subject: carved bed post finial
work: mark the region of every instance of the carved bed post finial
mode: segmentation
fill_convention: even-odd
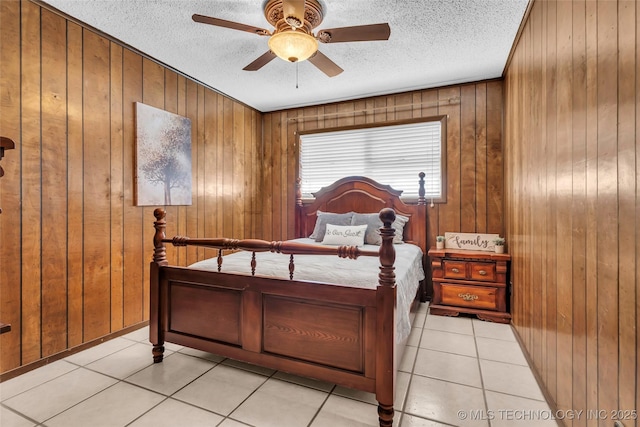
[[[395,279],[394,266],[396,254],[393,245],[393,240],[395,235],[395,231],[392,225],[396,218],[396,215],[394,210],[390,208],[385,208],[380,211],[379,219],[383,222],[383,226],[380,230],[382,241],[382,243],[379,251],[381,264],[379,276],[379,284],[392,287],[395,285]]]
[[[153,261],[159,265],[168,265],[166,254],[166,249],[163,240],[165,238],[166,222],[165,220],[166,214],[165,210],[161,208],[156,208],[154,211],[154,217],[157,219],[154,223],[154,227],[156,231],[153,239],[154,243],[154,250]]]
[[[295,195],[296,193],[296,206],[302,206],[302,199],[301,182],[301,178],[298,177],[296,180]]]
[[[425,173],[420,171],[419,176],[419,190],[418,192],[419,196],[417,205],[426,205],[425,192],[425,179],[424,181]]]

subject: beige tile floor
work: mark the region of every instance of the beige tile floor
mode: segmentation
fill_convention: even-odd
[[[111,427],[213,426],[228,427],[257,426],[294,427],[298,426],[329,427],[378,426],[376,404],[372,394],[246,364],[168,343],[163,364],[152,364],[150,345],[147,340],[148,328],[144,328],[32,371],[0,384],[0,426],[5,427],[37,426],[64,427],[104,426]],[[418,315],[397,377],[395,425],[402,427],[475,426],[556,426],[555,421],[546,420],[551,412],[526,361],[509,325],[489,323],[470,318],[447,318],[428,314],[428,304],[423,304]]]

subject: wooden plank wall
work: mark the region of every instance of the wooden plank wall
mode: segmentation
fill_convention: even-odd
[[[428,210],[428,244],[435,245],[435,236],[449,232],[503,233],[502,109],[503,105],[502,81],[483,82],[358,100],[268,113],[264,114],[263,190],[261,196],[263,211],[263,233],[265,239],[282,239],[294,237],[295,180],[297,176],[297,147],[296,132],[373,123],[390,123],[399,120],[447,115],[447,148],[446,203],[436,203],[434,208]]]
[[[640,272],[640,186],[639,171],[640,67],[640,5],[635,1],[535,0],[506,73],[505,86],[505,163],[507,240],[513,259],[514,308],[513,323],[545,387],[559,409],[600,410],[601,417],[584,415],[579,419],[563,421],[566,426],[613,426],[613,410],[631,411],[640,408],[640,336],[640,295],[638,291]],[[628,416],[622,420],[627,427],[638,424]]]
[[[12,324],[12,332],[0,336],[0,372],[4,372],[34,362],[148,319],[148,263],[152,255],[153,207],[134,207],[134,147],[135,139],[134,102],[142,102],[192,119],[193,205],[168,208],[168,235],[255,237],[260,204],[254,196],[260,173],[258,160],[261,138],[261,113],[228,98],[29,1],[1,1],[0,6],[1,87],[0,134],[16,141],[16,149],[8,151],[1,164],[7,173],[0,182],[0,260],[0,321]],[[170,262],[183,265],[205,258],[205,252],[169,249]]]

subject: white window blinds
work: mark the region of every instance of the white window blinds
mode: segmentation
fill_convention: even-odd
[[[412,199],[418,197],[419,172],[425,172],[425,198],[430,199],[440,199],[442,195],[442,154],[443,150],[442,121],[434,121],[344,130],[300,135],[300,174],[303,198],[312,198],[313,193],[343,177],[358,175],[365,176],[398,190],[403,190],[402,197]]]

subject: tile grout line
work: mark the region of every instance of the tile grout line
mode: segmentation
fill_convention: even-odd
[[[199,359],[213,363],[213,365],[207,370],[182,387],[178,389],[169,395],[166,395],[157,391],[149,389],[138,384],[132,383],[124,380],[154,365],[152,364],[142,368],[123,379],[119,380],[122,382],[160,395],[165,398],[141,414],[133,420],[125,425],[125,427],[130,425],[168,400],[176,401],[214,414],[222,417],[222,415],[204,408],[199,407],[188,402],[173,398],[174,395],[213,369],[224,361],[225,359],[219,362],[215,362],[202,358],[198,358]],[[182,353],[179,353],[184,356],[196,358],[197,357]],[[177,353],[182,349],[172,352],[168,357]],[[163,361],[164,363],[164,356]]]
[[[333,386],[329,392],[327,394],[325,398],[319,407],[316,412],[307,425],[307,427],[311,427],[313,423],[320,413],[322,409],[328,400],[335,390],[337,386],[334,383]]]
[[[0,406],[1,407],[19,416],[28,420],[36,425],[40,425],[41,423],[14,409],[5,405],[2,403]]]
[[[418,340],[416,348],[416,352],[411,365],[411,370],[409,373],[409,379],[405,396],[401,406],[401,416],[398,424],[400,426],[406,412],[406,406],[410,391],[413,379],[418,353],[420,349],[420,344],[423,336],[427,318],[429,313],[429,307],[428,304],[424,313],[425,314],[421,329],[420,336]],[[406,353],[406,345],[405,347],[405,355]]]
[[[159,402],[135,418],[130,422],[124,425],[126,426],[123,427],[126,427],[134,423],[141,418],[171,398],[163,395],[164,399]]]
[[[474,343],[476,350],[477,360],[477,364],[480,375],[480,379],[484,404],[485,405],[484,409],[483,414],[488,414],[488,404],[486,394],[486,390],[484,382],[484,377],[480,360],[481,360],[479,351],[478,346],[477,338],[475,330],[475,326],[473,321],[471,321],[471,325],[473,333]],[[493,426],[492,425],[491,420],[487,420],[489,427]]]
[[[38,423],[38,425],[44,424],[54,418],[66,412],[88,400],[101,393],[117,385],[120,382],[116,382],[82,399],[74,404],[55,414]]]
[[[228,358],[225,358],[217,363],[210,369],[183,387],[173,393],[170,397],[174,400],[206,411],[222,417],[222,419],[218,425],[224,423],[227,419],[247,425],[246,423],[230,418],[233,413],[262,387],[277,371],[272,372],[270,375],[266,375],[247,369],[232,365],[226,365],[222,363],[228,360],[233,360]],[[221,414],[206,408],[201,407],[173,397],[177,393],[181,390],[192,384],[196,379],[201,377],[218,366],[224,366],[230,368],[252,373],[265,377],[264,381],[254,389],[251,393],[226,415]],[[197,358],[197,356],[184,355]]]
[[[14,395],[10,397],[5,399],[3,398],[1,401],[4,406],[5,402],[32,390],[42,385],[46,384],[59,378],[65,375],[82,368],[82,366],[74,364],[70,362],[66,362],[74,366],[74,368],[68,371],[39,383]],[[46,367],[46,365],[42,367]],[[15,377],[18,378],[20,377]],[[12,379],[13,380],[16,378]]]
[[[402,407],[401,413],[401,417],[398,424],[400,425],[404,418],[405,414],[407,414],[413,417],[426,420],[453,427],[458,427],[443,421],[429,418],[425,418],[421,416],[406,412],[406,407],[407,401],[411,387],[411,384],[415,375],[425,378],[432,378],[430,377],[426,377],[415,373],[415,368],[417,361],[418,354],[421,348],[420,346],[425,329],[434,330],[432,329],[426,328],[426,322],[430,313],[429,306],[427,306],[425,313],[425,318],[421,330],[420,337],[413,362],[407,387],[407,391],[405,397]],[[453,354],[452,352],[447,354]],[[442,380],[436,379],[442,381]]]

